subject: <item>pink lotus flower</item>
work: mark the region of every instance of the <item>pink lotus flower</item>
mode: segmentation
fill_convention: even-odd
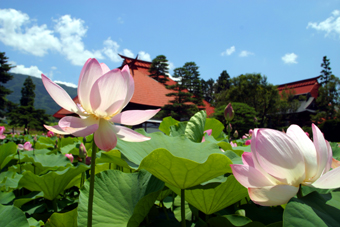
[[[247,140],[245,143],[245,145],[250,145],[251,144],[251,140]]]
[[[74,159],[74,158],[72,154],[65,154],[65,155],[71,162],[72,164]]]
[[[117,137],[123,140],[133,142],[142,142],[150,139],[126,127],[121,126],[116,124],[130,125],[138,125],[154,116],[160,109],[154,110],[132,110],[121,112],[128,103],[132,97],[134,92],[134,80],[130,74],[129,67],[125,65],[122,70],[117,69],[111,70],[103,63],[100,64],[96,59],[89,59],[85,64],[80,74],[78,85],[78,97],[81,104],[76,104],[64,90],[44,75],[42,73],[42,80],[47,91],[58,105],[71,112],[78,114],[81,118],[70,116],[63,117],[59,122],[57,126],[44,126],[49,130],[59,134],[70,134],[80,137],[84,137],[93,133],[96,145],[101,149],[107,151],[113,149],[117,143]]]
[[[243,134],[242,139],[246,139],[247,137],[248,136],[244,135]]]
[[[0,139],[5,139],[6,137],[6,135],[3,135],[4,131],[5,131],[5,127],[4,126],[0,126]]]
[[[237,147],[237,143],[233,143],[231,140],[230,145],[233,147]]]
[[[33,150],[32,145],[29,141],[27,142],[25,142],[24,145],[20,144],[18,144],[18,149],[20,150],[24,150],[29,151]]]
[[[51,137],[55,135],[54,134],[52,131],[48,131],[47,133],[47,137]]]
[[[323,189],[332,189],[340,187],[340,167],[330,171],[332,160],[332,151],[330,145],[324,138],[320,130],[312,123],[313,137],[314,142],[311,141],[300,127],[296,125],[291,125],[288,129],[286,134],[279,131],[268,129],[255,129],[253,135],[251,145],[251,152],[246,152],[242,155],[243,165],[235,164],[231,165],[234,175],[239,182],[248,189],[250,198],[256,203],[265,206],[281,205],[286,203],[297,194],[300,184]]]

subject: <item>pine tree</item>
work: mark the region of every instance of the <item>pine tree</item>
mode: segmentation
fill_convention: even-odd
[[[327,60],[327,56],[325,56],[323,57],[323,61],[321,65],[321,67],[324,69],[319,73],[321,73],[320,78],[323,81],[320,84],[320,85],[327,84],[329,80],[332,73],[330,66],[329,68],[330,63],[328,58]]]
[[[188,62],[182,67],[185,71],[184,77],[183,78],[183,82],[186,87],[188,90],[193,96],[193,101],[196,105],[201,107],[204,106],[203,99],[203,95],[202,86],[198,69],[199,67],[193,62]],[[200,108],[203,109],[205,108]]]
[[[150,76],[161,83],[165,84],[168,80],[169,81],[168,77],[169,71],[169,66],[168,61],[164,55],[160,55],[153,59],[150,69],[149,67]]]
[[[192,94],[189,92],[187,90],[186,84],[184,80],[187,74],[186,69],[184,68],[175,68],[174,71],[173,77],[177,79],[180,79],[175,85],[167,86],[167,89],[169,89],[173,91],[166,95],[174,98],[170,103],[172,104],[167,104],[162,108],[162,112],[165,116],[169,116],[169,115],[178,120],[185,120],[189,119],[192,115],[198,111],[197,107],[193,104],[189,104],[193,102]]]
[[[216,82],[215,87],[215,93],[218,94],[225,90],[230,88],[230,77],[226,70],[223,70]]]
[[[8,102],[6,98],[6,95],[10,94],[12,91],[8,89],[4,86],[1,84],[5,84],[5,83],[13,78],[13,76],[8,73],[10,69],[14,67],[7,63],[8,61],[7,62],[8,57],[5,56],[5,52],[0,52],[0,117],[3,117],[7,106]]]
[[[22,97],[21,97],[20,101],[20,105],[23,106],[34,106],[35,92],[34,94],[35,87],[35,83],[34,85],[33,81],[30,76],[28,76],[25,81],[21,90]]]
[[[21,90],[22,96],[20,100],[20,107],[16,104],[10,106],[8,116],[10,120],[10,126],[24,126],[25,130],[25,133],[29,133],[30,129],[33,128],[40,130],[44,130],[43,125],[48,121],[49,117],[45,112],[45,110],[39,109],[35,109],[34,106],[35,92],[34,94],[35,85],[29,75],[25,81]]]

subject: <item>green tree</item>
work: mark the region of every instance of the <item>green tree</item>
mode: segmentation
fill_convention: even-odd
[[[0,117],[3,117],[5,113],[5,110],[7,106],[8,102],[6,98],[6,95],[10,94],[12,91],[8,89],[4,86],[2,86],[14,77],[8,73],[11,68],[15,67],[16,66],[12,66],[6,62],[9,62],[7,61],[8,57],[5,56],[5,52],[0,52]]]
[[[322,69],[320,77],[321,80],[320,85],[318,92],[318,97],[316,101],[317,107],[316,115],[312,116],[312,120],[318,123],[320,123],[326,120],[334,119],[335,117],[339,117],[340,113],[338,112],[340,105],[339,94],[340,82],[339,78],[333,75],[330,66],[329,68],[330,63],[329,59],[325,56],[323,58],[323,62],[321,65]]]
[[[186,72],[187,73],[185,68],[175,68],[174,71],[173,77],[177,79],[179,79],[179,81],[174,85],[167,86],[167,89],[169,89],[173,91],[169,93],[166,95],[173,98],[172,102],[171,100],[170,103],[172,104],[168,104],[163,107],[160,115],[161,117],[170,116],[178,120],[185,120],[189,119],[192,115],[198,111],[198,109],[194,104],[190,104],[193,102],[192,94],[191,93],[187,91],[187,88],[184,83],[183,80],[186,76]]]
[[[222,106],[226,106],[227,103],[232,102],[241,102],[253,107],[258,114],[259,127],[265,127],[269,120],[269,116],[278,112],[277,106],[280,100],[280,97],[278,92],[277,87],[267,82],[267,78],[259,74],[243,74],[229,80],[230,84],[229,88],[221,92],[217,99],[217,107]]]
[[[205,100],[211,104],[212,104],[213,100],[214,92],[214,83],[215,83],[213,79],[208,79],[210,80],[206,81],[203,79],[201,79],[201,83],[202,89],[204,100]]]
[[[225,89],[229,89],[230,85],[230,81],[229,83],[230,77],[226,70],[223,70],[216,82],[215,87],[214,89],[216,94],[220,94],[221,92],[227,90]]]
[[[34,128],[38,130],[44,130],[43,126],[49,119],[49,115],[45,114],[45,110],[39,109],[34,109],[34,104],[35,92],[34,94],[35,85],[29,75],[22,86],[21,92],[22,96],[20,100],[20,107],[16,104],[10,105],[9,111],[7,115],[9,116],[11,126],[21,127],[22,125],[26,129],[25,133],[29,133],[30,129]]]
[[[34,106],[35,92],[34,94],[35,86],[35,85],[32,80],[30,76],[28,76],[25,81],[21,90],[21,94],[22,94],[20,101],[20,105],[23,106]]]
[[[168,80],[169,81],[168,77],[169,71],[169,66],[168,61],[164,55],[160,55],[153,59],[150,69],[149,67],[150,76],[161,83],[165,84]]]
[[[200,78],[200,74],[198,70],[199,67],[197,66],[195,62],[188,62],[184,64],[183,69],[185,70],[185,74],[183,78],[183,83],[191,94],[193,95],[193,102],[198,106],[202,107],[204,106],[203,99],[203,95],[202,86]],[[200,108],[203,109],[205,108]]]

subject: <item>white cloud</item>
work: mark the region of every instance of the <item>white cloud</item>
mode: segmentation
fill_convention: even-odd
[[[127,57],[135,57],[132,51],[126,48],[121,51],[119,51],[119,46],[117,42],[113,41],[110,37],[103,42],[103,49],[99,50],[90,50],[86,49],[83,39],[86,35],[88,28],[83,20],[71,17],[70,15],[65,15],[52,21],[56,24],[52,30],[48,29],[46,24],[38,26],[35,21],[26,14],[14,9],[0,9],[0,41],[6,45],[13,47],[19,50],[36,56],[43,57],[51,51],[55,51],[63,55],[74,65],[82,66],[87,59],[90,58],[105,59],[105,56],[114,62],[120,62],[122,61],[118,54],[120,52]],[[146,60],[151,60],[150,55],[143,51],[140,51],[141,59]],[[121,18],[117,18],[122,22]]]
[[[33,22],[27,14],[21,12],[14,9],[0,9],[0,41],[4,43],[5,45],[14,47],[24,52],[30,53],[36,56],[42,57],[50,50],[55,50],[59,51],[61,47],[61,44],[58,38],[55,37],[53,31],[49,30],[45,24],[40,26],[34,25],[26,26]]]
[[[52,65],[51,70],[56,70],[58,68],[54,66],[53,67]]]
[[[332,12],[332,16],[329,17],[323,21],[319,23],[315,22],[309,22],[307,26],[307,30],[308,28],[312,28],[318,31],[322,31],[326,32],[325,37],[326,37],[331,34],[338,34],[340,38],[340,12],[339,10],[335,10]]]
[[[10,72],[20,74],[29,75],[34,77],[41,78],[41,74],[44,73],[40,70],[39,70],[37,66],[31,66],[28,68],[27,68],[23,65],[16,65],[16,63],[12,61],[9,61],[10,64],[17,67],[15,67],[10,70]]]
[[[119,46],[117,42],[111,40],[111,37],[108,38],[108,39],[104,41],[104,47],[103,52],[111,61],[116,62],[120,62],[123,60],[118,56],[118,52]]]
[[[239,57],[246,57],[250,55],[254,55],[254,53],[244,50],[240,52],[242,53],[239,54]]]
[[[141,61],[142,60],[151,62],[152,61],[150,56],[151,55],[143,51],[141,51],[138,53],[138,57]]]
[[[168,61],[169,69],[169,70],[173,70],[175,67],[173,63],[173,62]]]
[[[131,58],[134,58],[134,55],[131,50],[125,49],[123,51],[123,55]]]
[[[65,15],[54,22],[56,22],[55,29],[60,35],[60,39],[62,44],[62,52],[66,57],[73,64],[82,66],[87,59],[90,58],[104,59],[104,58],[100,50],[92,51],[86,50],[82,41],[82,37],[84,37],[87,31],[87,27],[84,26],[84,21],[80,19],[71,18],[71,15]]]
[[[226,49],[226,51],[221,53],[221,56],[229,55],[228,56],[232,54],[234,52],[235,52],[236,49],[235,46],[231,46],[230,48]]]
[[[76,88],[77,88],[77,85],[74,84],[69,82],[64,82],[56,80],[54,82],[58,84],[61,84],[69,87]]]
[[[281,58],[285,64],[297,64],[298,62],[296,60],[298,56],[294,53],[288,53],[286,54]]]

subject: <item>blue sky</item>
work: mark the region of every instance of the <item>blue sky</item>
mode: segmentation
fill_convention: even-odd
[[[42,72],[53,80],[76,86],[82,66],[88,58],[93,57],[107,64],[111,69],[121,66],[122,60],[117,53],[132,57],[139,55],[140,59],[150,61],[158,55],[162,54],[166,56],[172,69],[183,66],[187,62],[194,61],[198,66],[202,78],[206,80],[212,78],[216,80],[222,71],[226,69],[231,77],[247,73],[260,73],[267,76],[269,82],[276,85],[319,76],[321,69],[322,58],[326,55],[330,60],[333,74],[340,77],[340,0],[311,1],[307,0],[291,1],[202,1],[198,0],[174,1],[85,1],[70,0],[50,1],[40,1],[13,0],[0,3],[0,51],[5,52],[11,63],[18,66],[11,71],[39,77]]]

